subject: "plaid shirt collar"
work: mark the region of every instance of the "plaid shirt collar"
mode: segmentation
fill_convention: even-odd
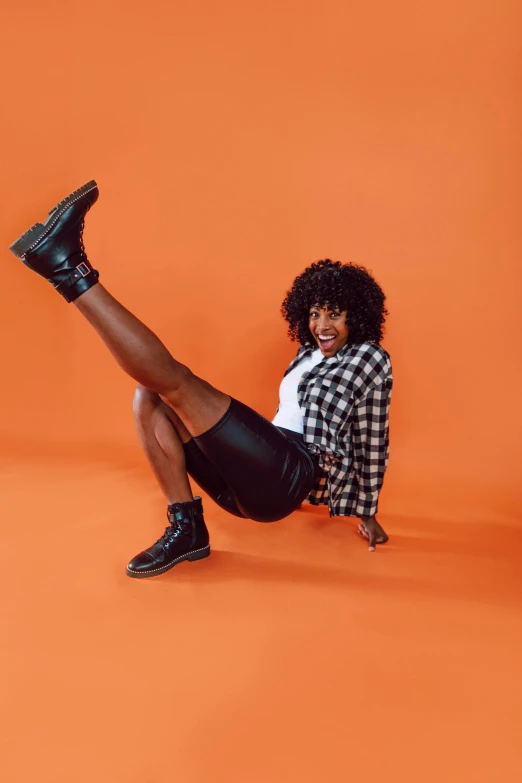
[[[317,345],[306,344],[300,346],[297,354],[290,364],[285,373],[285,377],[290,372],[300,363],[302,359],[309,357],[318,347]],[[347,356],[352,349],[358,347],[354,345],[346,344],[343,348],[338,351],[333,357],[324,357],[316,367],[319,368],[323,366],[325,361],[328,365],[341,363]]]

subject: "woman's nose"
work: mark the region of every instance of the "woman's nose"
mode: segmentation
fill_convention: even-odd
[[[321,330],[325,330],[329,327],[330,323],[330,319],[328,315],[325,314],[320,316],[318,323],[318,328]]]

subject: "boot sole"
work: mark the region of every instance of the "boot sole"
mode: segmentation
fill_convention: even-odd
[[[191,562],[203,559],[210,556],[210,544],[209,546],[189,552],[184,555],[177,558],[168,565],[145,572],[139,572],[133,571],[128,568],[126,569],[126,573],[129,577],[136,578],[146,578],[160,575],[168,571],[179,563],[187,560]]]
[[[18,258],[22,258],[37,246],[52,229],[55,224],[68,207],[92,191],[97,188],[97,183],[93,180],[72,193],[57,204],[48,214],[48,218],[43,224],[39,223],[35,224],[17,239],[8,249]]]

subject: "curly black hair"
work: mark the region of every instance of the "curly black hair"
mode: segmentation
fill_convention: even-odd
[[[344,264],[326,259],[313,264],[305,269],[294,281],[281,307],[281,313],[289,325],[288,333],[292,341],[298,340],[301,345],[316,345],[308,326],[310,306],[314,305],[335,307],[341,311],[347,311],[346,321],[349,328],[348,345],[354,345],[369,341],[379,344],[383,336],[383,326],[388,312],[385,306],[385,294],[366,268],[350,263]]]

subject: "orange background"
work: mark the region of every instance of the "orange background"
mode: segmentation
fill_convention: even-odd
[[[520,387],[520,74],[518,14],[516,2],[358,3],[334,2],[198,2],[188,3],[16,3],[4,11],[0,42],[3,71],[2,243],[4,248],[66,193],[94,176],[102,193],[85,229],[88,252],[109,289],[162,337],[174,355],[215,385],[273,417],[281,373],[296,350],[288,341],[278,308],[295,275],[311,262],[327,256],[368,266],[385,289],[391,313],[385,344],[392,356],[396,381],[392,425],[392,457],[382,501],[401,512],[459,515],[486,509],[497,518],[511,517],[520,506],[521,411],[514,403]],[[9,441],[49,445],[136,450],[131,409],[132,386],[77,313],[4,250],[1,302],[4,334],[1,436]]]
[[[518,647],[489,604],[509,605],[521,585],[497,581],[512,569],[500,565],[469,612],[467,587],[503,549],[494,542],[496,530],[513,554],[521,500],[520,233],[521,115],[520,3],[510,0],[354,3],[350,0],[240,0],[40,2],[19,1],[3,8],[0,38],[2,74],[2,175],[0,179],[2,268],[0,307],[3,329],[0,437],[3,457],[34,460],[4,476],[4,491],[17,476],[19,487],[3,508],[10,552],[25,552],[24,527],[42,501],[54,526],[34,542],[58,552],[71,532],[103,525],[86,550],[101,575],[96,583],[87,564],[63,573],[80,591],[79,603],[69,603],[55,574],[28,588],[11,556],[5,556],[19,608],[48,618],[31,633],[15,624],[23,651],[43,645],[57,672],[66,671],[67,681],[95,666],[91,687],[102,690],[97,706],[86,691],[73,691],[73,717],[87,737],[108,692],[107,738],[123,711],[144,713],[99,654],[107,644],[118,658],[131,655],[137,691],[146,691],[156,670],[139,665],[156,660],[165,678],[175,677],[174,650],[204,667],[201,650],[217,644],[204,636],[181,641],[171,628],[163,649],[132,652],[137,612],[163,628],[159,606],[172,608],[168,577],[145,587],[113,575],[146,542],[139,518],[155,495],[151,484],[140,501],[128,499],[128,483],[115,477],[111,512],[85,499],[108,493],[109,479],[69,467],[62,503],[46,488],[57,475],[37,459],[102,459],[144,468],[132,420],[132,384],[77,312],[7,252],[7,246],[68,192],[96,177],[101,199],[88,217],[85,235],[88,254],[108,289],[161,336],[174,355],[210,382],[272,418],[281,375],[298,347],[289,342],[278,308],[294,277],[313,261],[326,257],[366,265],[384,288],[390,312],[384,346],[392,355],[395,383],[391,422],[391,458],[380,509],[407,554],[368,561],[363,547],[350,566],[361,591],[354,602],[328,599],[328,612],[317,597],[323,589],[352,590],[348,576],[331,581],[325,541],[338,541],[338,525],[318,544],[317,517],[303,511],[305,535],[295,552],[288,542],[303,526],[237,530],[213,509],[216,537],[224,549],[235,541],[255,553],[182,572],[177,600],[191,596],[204,614],[244,589],[244,572],[259,580],[256,593],[208,632],[215,641],[224,633],[248,657],[248,644],[238,627],[249,627],[254,648],[280,633],[243,624],[252,612],[287,611],[298,629],[281,659],[274,656],[264,689],[281,666],[297,666],[287,697],[297,713],[282,711],[286,728],[268,738],[283,760],[285,731],[306,706],[301,684],[318,671],[303,650],[313,650],[325,671],[353,672],[346,694],[363,718],[351,717],[345,732],[357,735],[358,776],[375,754],[391,754],[398,780],[515,781],[513,758],[500,746],[468,776],[459,754],[458,731],[468,720],[467,753],[473,753],[475,728],[482,739],[498,729],[498,721],[469,725],[469,713],[442,697],[443,683],[406,665],[412,642],[419,660],[441,665],[471,711],[480,709],[479,695],[492,670],[506,678],[486,687],[487,709],[503,709],[494,694],[513,687],[506,668]],[[288,757],[281,767],[267,765],[262,744],[249,744],[275,719],[268,705],[247,739],[245,704],[234,729],[247,757],[243,768],[216,752],[216,766],[193,769],[185,757],[181,781],[248,781],[345,780],[340,754],[333,769]],[[125,780],[156,781],[174,779],[158,770],[145,777],[147,755],[158,759],[154,736],[168,750],[168,728],[180,723],[175,694],[154,733],[125,721],[112,757],[100,728],[93,745],[109,765],[102,774],[94,765],[84,780],[118,781],[126,742],[147,741],[138,776],[125,766]],[[289,736],[293,751],[321,736],[325,758],[329,735],[342,748],[347,701],[325,717],[319,692],[311,696],[313,715]],[[408,600],[422,601],[422,567],[404,577],[416,556],[439,557],[433,571],[433,603],[418,614]],[[250,557],[273,554],[269,541],[303,562],[297,571],[254,565]],[[61,734],[75,749],[68,763],[91,752],[74,739],[64,717],[71,706],[58,686]],[[218,642],[213,684],[217,715],[231,692],[215,690],[231,650]],[[31,700],[24,652],[19,674],[28,698],[12,693],[22,735]],[[384,653],[386,649],[402,682],[378,696]],[[52,772],[54,753],[48,749],[46,781],[84,781],[71,766]],[[307,581],[310,547],[325,564],[294,597],[294,582]],[[386,718],[375,741],[366,733],[375,713],[364,711],[368,699]],[[469,680],[453,667],[456,658],[469,664],[480,646],[484,654]],[[67,516],[65,500],[87,502],[81,527]],[[34,780],[34,769],[12,762],[7,781]],[[409,739],[390,724],[410,726],[417,748],[416,765],[408,767]],[[210,727],[194,713],[192,755]],[[432,618],[421,644],[407,635],[423,616]],[[455,778],[448,777],[439,754],[449,741]],[[426,703],[445,719],[428,718],[425,738],[419,735]],[[421,762],[432,749],[430,735],[439,743],[436,769]],[[66,654],[69,622],[82,652]],[[327,636],[344,617],[343,643]],[[37,691],[47,674],[31,661]],[[210,744],[217,750],[226,739],[214,726]],[[317,634],[312,642],[305,633],[314,610]],[[38,753],[54,744],[36,731]],[[89,631],[88,638],[78,630],[77,606]],[[179,698],[190,704],[189,676]],[[433,546],[416,544],[427,529]],[[478,629],[486,620],[493,624],[484,639]],[[325,646],[337,663],[320,660]],[[122,514],[134,502],[129,527]],[[195,595],[199,573],[206,592]],[[499,650],[483,646],[503,637]],[[404,699],[405,680],[415,695]],[[87,700],[88,726],[80,717]],[[337,679],[322,686],[342,689]],[[471,533],[458,526],[473,521]],[[476,525],[497,525],[487,533]]]

